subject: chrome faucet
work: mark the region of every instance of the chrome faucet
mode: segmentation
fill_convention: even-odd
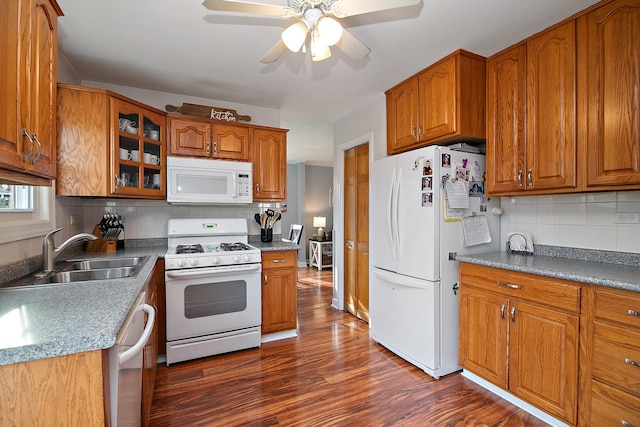
[[[86,240],[95,240],[98,238],[92,234],[84,233],[77,234],[71,237],[56,248],[54,241],[54,234],[62,230],[64,228],[59,228],[52,231],[45,236],[43,242],[43,250],[42,255],[43,269],[46,273],[54,270],[55,263],[58,256],[62,251],[75,242]]]

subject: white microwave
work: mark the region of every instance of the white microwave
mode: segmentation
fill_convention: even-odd
[[[252,163],[242,162],[167,156],[167,201],[171,203],[194,204],[245,204],[252,203]]]

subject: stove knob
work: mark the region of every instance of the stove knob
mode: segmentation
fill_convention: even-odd
[[[193,259],[189,259],[189,263],[192,267],[197,265],[198,264],[198,260],[194,258]]]
[[[181,268],[185,266],[185,264],[184,259],[180,259],[178,260],[177,261],[177,266]]]
[[[221,261],[219,257],[218,258],[217,256],[212,259],[213,264],[216,265],[220,264]]]
[[[240,256],[238,255],[234,255],[233,259],[234,263],[236,263],[240,262]]]
[[[243,259],[245,262],[249,262],[250,260],[250,255],[246,254],[244,256],[243,254]]]

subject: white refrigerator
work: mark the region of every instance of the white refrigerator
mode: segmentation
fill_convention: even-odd
[[[458,298],[453,289],[458,280],[458,262],[452,259],[455,255],[497,251],[499,244],[499,217],[491,211],[499,205],[499,198],[485,197],[485,155],[452,150],[446,147],[429,146],[385,158],[373,163],[370,204],[371,218],[370,333],[373,340],[436,378],[461,369],[457,362]]]

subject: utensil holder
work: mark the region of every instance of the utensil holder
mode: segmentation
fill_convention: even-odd
[[[269,229],[271,228],[267,229],[261,229],[261,242],[272,242],[273,234],[273,229]]]

